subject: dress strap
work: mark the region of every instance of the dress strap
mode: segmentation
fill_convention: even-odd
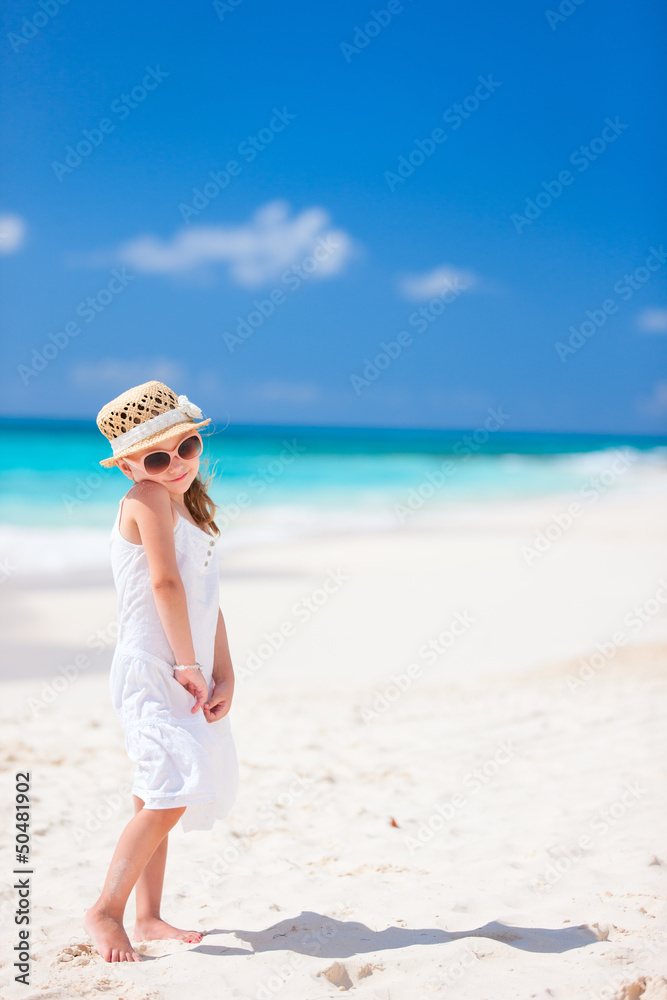
[[[119,501],[118,507],[111,534],[116,536],[127,545],[131,545],[134,549],[140,547],[124,538],[120,532],[120,521],[122,510],[122,504],[125,498],[126,497],[121,497]]]

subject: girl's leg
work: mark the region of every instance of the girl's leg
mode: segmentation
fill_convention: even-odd
[[[168,846],[168,831],[146,864],[135,885],[136,915],[133,940],[151,940],[161,938],[176,938],[190,942],[199,942],[203,938],[201,932],[178,929],[160,918],[160,908]],[[144,806],[144,801],[134,794],[135,816]]]
[[[133,816],[121,834],[110,864],[102,892],[98,900],[85,913],[83,923],[85,928],[94,940],[99,952],[107,962],[124,961],[141,961],[141,955],[133,949],[123,926],[124,909],[131,890],[157,847],[185,811],[185,807],[160,810],[142,809]]]

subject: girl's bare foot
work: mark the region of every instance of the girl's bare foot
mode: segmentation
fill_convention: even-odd
[[[142,957],[133,947],[121,922],[104,911],[93,906],[84,912],[83,926],[94,941],[101,956],[108,962],[133,961],[143,961]]]
[[[177,928],[158,917],[151,917],[136,921],[133,936],[136,941],[175,938],[191,943],[197,943],[201,941],[203,936],[202,932],[185,930]]]

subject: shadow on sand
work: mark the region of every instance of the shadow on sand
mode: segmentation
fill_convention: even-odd
[[[586,946],[600,940],[594,930],[586,925],[553,929],[547,928],[510,926],[494,921],[483,926],[469,930],[447,932],[438,928],[407,928],[394,926],[375,932],[361,922],[341,921],[310,911],[302,911],[299,916],[285,919],[264,930],[252,931],[216,928],[207,931],[201,943],[191,950],[208,954],[244,954],[284,950],[331,959],[345,958],[360,954],[403,948],[415,945],[430,945],[450,942],[464,938],[479,937],[501,942],[523,951],[558,954]],[[250,945],[250,949],[238,947],[212,944],[212,936],[231,935]]]

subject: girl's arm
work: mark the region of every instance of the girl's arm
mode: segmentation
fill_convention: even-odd
[[[221,609],[219,609],[214,648],[214,660],[212,674],[212,680],[215,682],[229,681],[234,682],[234,673],[230,653],[224,619]]]
[[[214,660],[212,674],[212,690],[203,707],[203,713],[208,722],[214,722],[228,714],[233,696],[235,678],[228,643],[224,620],[221,609],[219,609],[214,646]]]
[[[168,491],[161,484],[149,481],[141,481],[127,493],[125,503],[131,501],[129,509],[136,522],[148,562],[151,586],[156,608],[177,664],[195,664],[195,654],[188,614],[185,590],[177,564],[174,541],[173,513]],[[193,713],[202,705],[208,692],[201,671],[177,671],[174,677],[196,697]]]

